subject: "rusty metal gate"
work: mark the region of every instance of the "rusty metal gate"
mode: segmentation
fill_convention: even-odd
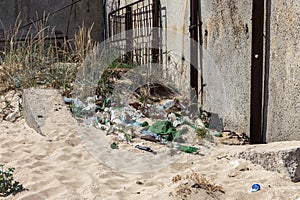
[[[122,55],[122,60],[131,63],[135,63],[140,65],[145,64],[151,62],[157,63],[161,62],[161,48],[156,48],[160,46],[160,40],[161,34],[158,28],[162,27],[161,13],[160,4],[160,0],[140,0],[133,3],[120,8],[111,12],[108,16],[109,28],[109,32],[110,42],[113,48],[117,48]]]

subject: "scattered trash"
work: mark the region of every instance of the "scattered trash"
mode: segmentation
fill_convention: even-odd
[[[171,113],[168,115],[168,119],[173,122],[176,121],[177,118],[175,113]]]
[[[159,141],[161,140],[156,137],[152,135],[143,135],[142,134],[141,139],[147,140],[145,141],[150,141],[155,142],[158,143],[156,142],[161,142]]]
[[[176,101],[176,98],[174,98],[174,99],[166,101],[164,105],[163,104],[163,109],[166,110],[170,109],[171,108],[175,105]]]
[[[22,95],[20,92],[11,90],[13,91],[8,92],[5,96],[0,96],[0,123],[3,119],[4,120],[11,122],[15,122],[18,118],[22,116],[22,114],[21,112],[23,108],[22,101]]]
[[[180,145],[177,147],[176,146],[177,149],[183,152],[188,153],[193,153],[199,150],[198,149],[198,148],[190,146]]]
[[[172,141],[174,139],[179,137],[178,132],[174,126],[173,126],[172,122],[168,121],[157,121],[153,123],[149,128],[150,131],[159,135],[163,138],[167,140],[168,141]]]
[[[251,190],[251,192],[256,192],[260,190],[260,185],[258,184],[253,184]]]
[[[119,149],[118,144],[114,142],[110,145],[111,149]]]
[[[19,110],[17,109],[16,109],[15,110],[6,116],[5,119],[7,121],[14,122],[17,118],[19,114]]]
[[[199,119],[199,118],[195,120],[195,124],[196,128],[201,129],[205,128],[205,126],[201,119]]]
[[[73,102],[73,100],[74,99],[65,97],[63,98],[65,103],[68,104],[74,103]]]
[[[218,137],[223,137],[222,133],[217,131],[214,131],[213,134],[213,136]]]
[[[154,154],[156,154],[156,152],[154,151],[149,147],[138,145],[136,145],[135,148],[139,148],[138,149],[153,153]]]
[[[71,103],[70,106],[74,114],[77,119],[83,119],[85,125],[94,127],[102,130],[106,130],[106,135],[110,135],[112,141],[132,143],[143,140],[165,145],[169,148],[166,153],[172,156],[181,152],[205,155],[201,152],[196,152],[200,149],[196,147],[200,140],[206,140],[210,142],[214,142],[214,137],[218,136],[214,133],[210,134],[203,122],[199,117],[195,121],[181,114],[183,113],[177,110],[179,102],[176,98],[166,100],[164,104],[142,104],[139,102],[133,102],[126,106],[117,104],[119,107],[112,107],[112,102],[110,98],[105,98],[88,97],[84,102],[76,98],[64,98],[65,102]],[[154,152],[151,148],[139,145],[135,147],[145,151]],[[111,142],[111,149],[117,149],[118,147],[117,142]],[[182,143],[179,145],[172,145],[173,142]]]
[[[120,141],[124,141],[125,139],[125,134],[123,133],[119,133],[118,136],[118,140]]]
[[[182,123],[179,121],[175,121],[174,120],[173,125],[175,128],[181,125]]]
[[[142,130],[141,133],[142,133],[141,138],[142,139],[149,141],[156,142],[163,142],[161,136],[158,135],[158,134],[151,132],[153,131],[147,130]]]
[[[137,110],[141,107],[142,104],[138,102],[132,102],[134,103],[130,103],[128,104]]]
[[[176,96],[176,93],[171,91],[163,93],[165,85],[153,85],[149,91],[142,87],[138,88],[133,95],[130,103],[118,102],[114,102],[122,99],[116,100],[115,96],[111,96],[107,93],[103,94],[103,88],[97,88],[99,93],[95,96],[88,97],[84,100],[76,98],[69,98],[65,97],[64,100],[70,107],[75,117],[80,123],[84,122],[83,125],[92,126],[98,129],[106,130],[106,134],[112,141],[132,143],[138,143],[142,141],[152,142],[157,143],[154,145],[165,144],[169,149],[166,153],[171,156],[182,152],[200,154],[208,152],[209,148],[204,145],[210,145],[223,136],[224,133],[208,130],[210,119],[210,113],[201,110],[200,115],[191,117],[190,104],[190,100]],[[136,145],[135,147],[145,151],[153,152],[150,147]],[[111,148],[114,150],[116,142],[111,142]],[[201,153],[199,150],[199,145],[201,145]],[[158,90],[159,88],[163,88],[163,90]],[[162,93],[155,94],[158,91]]]
[[[150,126],[149,125],[147,121],[143,121],[145,122],[138,124],[142,127]]]

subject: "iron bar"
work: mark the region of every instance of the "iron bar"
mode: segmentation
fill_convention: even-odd
[[[132,49],[133,44],[132,33],[133,26],[132,17],[132,8],[130,7],[126,7],[125,20],[126,39],[126,56],[125,60],[129,63],[131,63],[133,62]]]
[[[250,144],[258,144],[263,143],[262,122],[262,99],[263,77],[263,48],[264,42],[263,44],[264,18],[264,0],[253,0],[252,21],[252,44],[251,67],[251,92],[250,115]]]
[[[191,14],[190,21],[190,36],[191,40],[190,45],[191,58],[190,71],[190,82],[192,90],[194,90],[196,94],[196,101],[198,97],[198,44],[198,0],[191,0],[190,5]],[[193,99],[193,103],[196,103],[194,99],[194,94],[191,94],[191,98]]]
[[[153,6],[152,10],[153,12],[152,16],[153,20],[153,28],[154,26],[153,33],[152,51],[152,61],[153,63],[157,63],[158,62],[159,54],[159,29],[158,31],[159,25],[159,18],[160,4],[159,0],[153,0]]]

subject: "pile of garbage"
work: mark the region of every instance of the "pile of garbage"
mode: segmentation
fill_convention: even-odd
[[[154,75],[150,76],[156,81],[139,82],[137,77],[144,79],[143,73],[133,73],[133,75],[139,74],[141,76],[130,76],[129,70],[134,67],[127,64],[121,64],[115,61],[101,76],[96,89],[95,96],[76,98],[64,98],[65,102],[70,105],[72,112],[74,116],[82,126],[94,127],[105,131],[107,136],[111,141],[111,149],[119,149],[121,143],[135,144],[136,148],[154,153],[150,147],[152,144],[165,145],[174,150],[173,152],[183,152],[195,154],[202,154],[201,147],[214,145],[217,138],[222,137],[222,133],[208,129],[210,120],[210,113],[198,110],[197,102],[193,104],[190,99],[185,97],[191,94],[181,94],[172,86],[166,85],[161,81],[157,80]],[[127,78],[122,79],[124,74],[129,74]],[[146,144],[146,146],[140,144]]]
[[[214,145],[214,137],[221,137],[222,133],[212,132],[207,129],[209,122],[209,113],[203,112],[196,119],[191,119],[183,108],[182,100],[175,98],[162,100],[156,103],[150,104],[144,104],[138,101],[134,101],[119,108],[110,98],[102,99],[95,96],[86,98],[84,102],[76,98],[64,98],[65,102],[70,105],[73,115],[82,126],[91,126],[105,131],[107,136],[111,139],[111,149],[119,149],[120,143],[136,143],[135,147],[142,150],[154,153],[150,147],[141,145],[141,141],[145,141],[162,145],[166,145],[175,151],[171,151],[171,155],[175,153],[185,152],[187,153],[204,155],[200,150],[201,146],[209,144]]]

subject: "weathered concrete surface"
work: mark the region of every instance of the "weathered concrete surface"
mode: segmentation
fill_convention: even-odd
[[[262,145],[256,145],[248,147],[235,154],[236,157],[248,160],[255,164],[261,165],[263,167],[267,170],[271,171],[275,171],[286,175],[290,177],[293,182],[300,182],[300,141],[292,141],[290,142],[279,142]]]
[[[270,1],[270,48],[269,57],[270,55],[269,72],[268,112],[267,123],[267,141],[300,140],[300,89],[300,26],[300,1],[296,0],[291,0],[287,1]]]
[[[61,137],[67,136],[70,132],[76,132],[76,123],[69,110],[65,104],[61,96],[57,90],[43,89],[36,89],[32,88],[30,89],[25,89],[23,92],[23,114],[29,126],[34,129],[39,133],[47,137],[52,140],[58,139]]]
[[[104,34],[103,25],[104,21],[103,16],[103,8],[102,1],[85,0],[77,3],[72,6],[66,8],[48,17],[47,24],[44,26],[50,26],[50,30],[53,28],[58,31],[61,31],[63,35],[68,37],[68,38],[73,40],[74,34],[78,32],[78,28],[84,23],[87,28],[94,24],[91,34],[92,38],[98,42],[102,42],[104,38]],[[8,30],[14,27],[15,21],[20,13],[19,20],[22,20],[22,25],[29,23],[37,19],[42,17],[54,12],[70,4],[74,1],[66,0],[33,0],[35,1],[30,0],[18,1],[2,0],[0,3],[0,11],[1,15],[0,18],[2,22],[0,29]],[[30,27],[26,27],[22,31],[26,31]]]
[[[223,126],[227,129],[249,133],[250,111],[250,82],[251,60],[251,32],[252,2],[243,0],[213,0],[211,1],[201,1],[201,12],[203,35],[203,44],[202,48],[204,53],[202,58],[203,66],[203,84],[205,84],[203,95],[203,108],[211,112],[218,114],[223,121]]]

